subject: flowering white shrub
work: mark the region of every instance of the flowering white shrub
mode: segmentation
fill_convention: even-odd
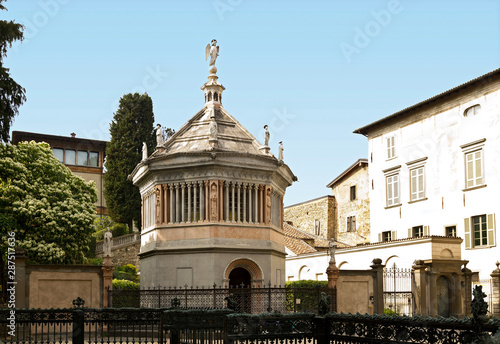
[[[94,221],[96,216],[95,203],[97,199],[97,192],[93,182],[87,183],[81,178],[76,176],[64,165],[54,157],[48,143],[37,143],[33,141],[20,143],[18,145],[4,144],[0,145],[0,234],[2,242],[6,242],[6,237],[9,232],[15,231],[16,246],[24,248],[30,261],[38,263],[83,263],[85,254],[89,248],[90,238],[94,228]]]

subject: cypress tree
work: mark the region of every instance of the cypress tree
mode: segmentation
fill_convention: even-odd
[[[11,47],[14,41],[23,41],[23,25],[16,23],[12,21],[0,20],[0,141],[7,142],[9,139],[9,132],[15,116],[19,113],[18,109],[26,100],[25,89],[15,82],[10,75],[9,69],[4,66],[3,59],[7,54],[7,48]],[[1,4],[5,0],[0,0],[0,11],[7,9]]]
[[[141,200],[139,189],[126,179],[142,158],[142,143],[146,142],[148,149],[148,155],[154,151],[156,144],[154,128],[154,119],[152,99],[146,93],[142,95],[136,93],[124,95],[120,100],[119,106],[110,125],[111,140],[106,148],[106,171],[104,175],[104,194],[109,214],[115,223],[128,223],[130,230],[135,220],[141,228]]]

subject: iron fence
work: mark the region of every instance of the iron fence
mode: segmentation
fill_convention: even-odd
[[[78,308],[76,309],[16,309],[12,314],[10,309],[0,310],[0,343],[71,343],[76,344],[91,343],[108,343],[113,342],[151,344],[164,342],[163,317],[163,310],[153,309],[96,309]]]
[[[277,311],[282,313],[301,312],[310,312],[317,313],[318,305],[322,292],[330,296],[331,306],[330,311],[336,311],[336,289],[330,289],[326,287],[301,287],[273,286],[269,285],[262,287],[224,287],[215,285],[210,288],[189,287],[179,288],[157,288],[134,290],[108,290],[108,299],[111,307],[118,308],[128,307],[147,308],[163,308],[178,307],[187,309],[191,308],[222,309],[229,307],[236,311],[254,314]],[[228,307],[228,300],[233,304]]]
[[[0,343],[53,343],[92,344],[96,343],[195,344],[245,344],[266,343],[313,344],[374,343],[440,343],[445,344],[490,343],[491,337],[500,329],[500,320],[482,320],[481,326],[476,325],[479,317],[459,319],[452,318],[446,319],[442,318],[348,314],[331,313],[322,318],[312,313],[265,313],[257,315],[234,313],[230,310],[206,310],[112,309],[77,309],[24,310],[16,308],[14,321],[9,320],[11,309],[0,310]]]
[[[392,268],[384,268],[384,308],[399,315],[406,315],[411,316],[413,313],[413,303],[414,303],[412,291],[413,275],[413,271],[410,269],[404,269],[398,268],[395,263]]]

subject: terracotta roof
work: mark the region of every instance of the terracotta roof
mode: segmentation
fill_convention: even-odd
[[[298,229],[289,224],[284,221],[283,226],[285,236],[284,238],[285,246],[297,255],[327,250],[329,247],[329,241],[322,237],[311,234]],[[337,242],[337,248],[344,248],[349,247],[349,245],[339,242]],[[311,244],[307,243],[310,242]]]
[[[302,240],[285,236],[284,241],[285,246],[289,249],[295,254],[297,255],[317,252],[317,250],[306,243]]]
[[[410,111],[429,104],[436,101],[440,100],[455,93],[465,89],[476,84],[483,84],[487,80],[492,77],[500,75],[500,68],[499,68],[469,81],[432,97],[397,112],[391,115],[385,117],[363,127],[356,129],[353,133],[361,134],[367,136],[369,132],[373,129],[377,127],[382,126],[391,121],[397,118],[402,117],[410,113]]]

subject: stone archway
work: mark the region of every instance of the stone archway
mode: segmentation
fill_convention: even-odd
[[[255,287],[262,287],[263,278],[264,278],[262,270],[256,262],[250,259],[246,258],[240,258],[234,260],[229,264],[227,266],[224,272],[224,279],[226,282],[226,287],[230,287],[230,275],[232,271],[241,268],[245,270],[249,273],[250,277],[250,286]]]
[[[438,316],[448,317],[451,315],[450,308],[450,284],[448,279],[444,276],[439,276],[436,281],[436,285],[437,311]]]
[[[231,294],[234,299],[236,308],[235,311],[240,312],[252,313],[252,309],[259,309],[260,299],[259,295],[252,295],[252,288],[258,288],[262,286],[263,273],[257,263],[252,260],[245,258],[241,258],[233,261],[225,268],[225,279],[229,289],[228,293]]]

